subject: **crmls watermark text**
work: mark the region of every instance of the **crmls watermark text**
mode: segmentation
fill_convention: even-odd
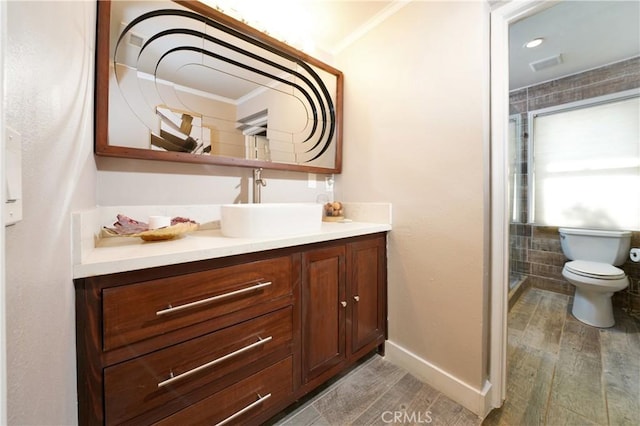
[[[432,422],[431,411],[419,412],[409,412],[401,410],[402,411],[384,411],[381,415],[381,420],[386,423],[396,423],[403,424],[401,423],[418,424],[429,424]]]

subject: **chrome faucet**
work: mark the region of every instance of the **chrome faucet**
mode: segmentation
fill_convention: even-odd
[[[261,176],[263,168],[253,169],[254,180],[253,178],[253,203],[261,203],[261,187],[266,187],[267,183]]]

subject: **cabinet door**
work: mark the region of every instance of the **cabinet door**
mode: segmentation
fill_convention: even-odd
[[[303,326],[302,338],[303,382],[307,382],[340,363],[346,359],[345,322],[346,308],[345,279],[346,275],[345,264],[345,246],[338,246],[308,251],[303,254],[302,308]]]
[[[383,342],[385,337],[386,307],[385,297],[386,281],[386,250],[384,237],[378,237],[371,239],[347,244],[347,252],[348,260],[347,265],[349,302],[352,306],[352,315],[350,339],[350,353],[354,354],[363,349],[367,351]]]

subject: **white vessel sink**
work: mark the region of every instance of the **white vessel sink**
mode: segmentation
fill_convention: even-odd
[[[280,237],[319,232],[322,224],[322,205],[314,203],[267,203],[263,204],[230,204],[221,206],[221,231],[224,236],[238,238],[253,238]]]

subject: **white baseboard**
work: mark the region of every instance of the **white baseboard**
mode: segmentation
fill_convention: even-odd
[[[417,355],[389,340],[385,344],[385,359],[405,369],[418,378],[426,382],[437,390],[482,418],[484,418],[492,408],[488,397],[491,387],[491,383],[486,380],[482,389],[477,389],[471,386],[447,372],[423,359]]]

